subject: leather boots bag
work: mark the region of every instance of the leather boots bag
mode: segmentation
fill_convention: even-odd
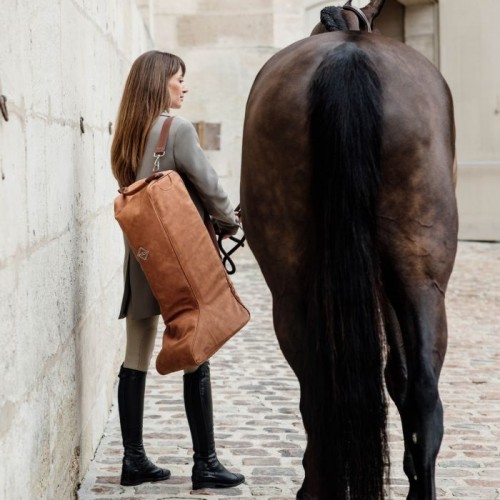
[[[159,304],[165,327],[162,348],[156,360],[157,371],[162,375],[201,364],[210,358],[220,347],[249,321],[250,315],[238,296],[223,266],[218,252],[201,217],[191,199],[179,174],[174,171],[155,172],[146,179],[139,180],[127,187],[121,189],[114,203],[115,216],[127,239],[132,252],[139,263]],[[158,159],[165,150],[172,118],[166,118],[155,155]]]

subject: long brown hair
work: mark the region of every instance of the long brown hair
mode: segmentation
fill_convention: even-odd
[[[111,161],[113,174],[121,187],[126,186],[135,181],[137,171],[144,153],[148,134],[156,118],[164,111],[170,108],[170,95],[168,89],[168,80],[182,68],[182,73],[185,74],[185,64],[178,56],[168,53],[157,51],[148,51],[137,58],[131,68],[125,86],[119,109],[113,142],[111,148]]]

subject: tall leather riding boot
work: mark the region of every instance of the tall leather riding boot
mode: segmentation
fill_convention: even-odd
[[[147,457],[144,450],[142,437],[143,431],[143,418],[146,372],[126,368],[122,365],[119,375],[118,396],[118,402],[120,421],[124,450],[121,479],[120,484],[126,486],[138,485],[144,482],[153,482],[169,479],[170,471],[157,467]]]
[[[195,372],[184,375],[184,399],[186,412],[193,442],[194,457],[194,464],[192,472],[193,490],[204,488],[224,488],[236,486],[243,483],[245,479],[243,475],[229,472],[217,459],[215,448],[213,425],[213,412],[209,362],[205,362]]]

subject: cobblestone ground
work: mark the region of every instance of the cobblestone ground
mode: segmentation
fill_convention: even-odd
[[[298,409],[298,384],[279,350],[272,328],[270,295],[256,264],[247,249],[235,257],[239,269],[233,282],[253,314],[248,326],[228,343],[212,360],[212,372],[218,456],[225,465],[246,474],[246,484],[227,490],[211,490],[192,492],[190,482],[191,446],[182,400],[182,375],[174,374],[162,377],[151,368],[148,380],[144,427],[144,439],[149,456],[159,464],[168,467],[173,474],[169,481],[124,488],[119,485],[122,451],[116,400],[99,448],[78,493],[79,500],[120,498],[130,500],[214,498],[236,497],[240,498],[293,499],[303,479],[301,460],[305,444],[305,437]],[[445,409],[445,435],[438,461],[437,476],[438,499],[500,499],[500,244],[461,242],[447,297],[449,329],[449,346],[440,386]],[[397,412],[390,406],[390,435],[392,462],[391,498],[405,498],[407,490],[406,480],[402,470],[402,440]]]

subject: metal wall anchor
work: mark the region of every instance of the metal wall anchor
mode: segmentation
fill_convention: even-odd
[[[6,103],[7,99],[6,96],[2,95],[0,95],[0,107],[2,115],[5,120],[6,121],[10,120],[9,119],[8,111]]]
[[[84,120],[84,118],[82,117],[80,117],[80,130],[82,134],[85,133]]]

